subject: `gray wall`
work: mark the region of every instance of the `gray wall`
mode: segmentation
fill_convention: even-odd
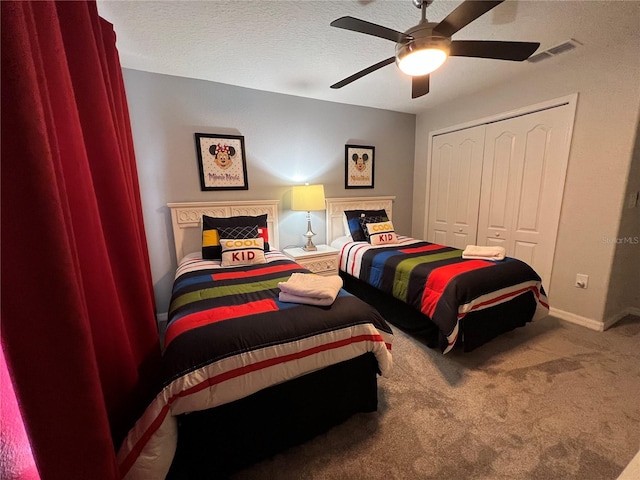
[[[482,118],[571,94],[578,93],[577,107],[552,275],[549,294],[551,307],[580,323],[608,324],[627,307],[638,307],[637,301],[627,285],[637,278],[636,264],[626,260],[640,257],[640,245],[621,246],[616,253],[616,243],[603,241],[621,235],[632,236],[639,235],[637,221],[639,209],[624,210],[625,199],[640,105],[640,58],[638,54],[639,32],[630,32],[628,42],[616,45],[614,55],[606,45],[599,50],[575,51],[538,64],[525,75],[514,78],[500,86],[439,106],[419,115],[417,119],[416,154],[414,189],[413,236],[423,236],[426,214],[425,205],[428,162],[428,134],[432,131]],[[589,274],[589,288],[583,291],[574,287],[576,273]],[[615,272],[611,272],[615,253],[621,260]],[[628,187],[638,189],[636,180]],[[614,295],[605,309],[610,295]]]
[[[635,145],[629,172],[624,204],[618,234],[614,239],[606,239],[610,242],[615,241],[615,252],[609,291],[605,313],[605,318],[613,317],[631,306],[636,314],[640,314],[640,204],[632,209],[629,199],[640,191],[640,121],[636,133]]]
[[[399,233],[411,233],[416,115],[320,101],[259,91],[212,82],[124,69],[124,78],[130,113],[155,295],[158,312],[167,312],[176,263],[169,211],[165,205],[169,202],[270,199],[280,200],[280,246],[302,245],[306,229],[305,212],[290,212],[290,186],[308,183],[324,183],[326,197],[395,195],[394,224]],[[195,132],[243,135],[245,142],[249,189],[245,191],[200,191],[194,136]],[[349,143],[375,146],[375,189],[344,189],[344,145]],[[314,244],[325,243],[324,212],[312,212],[312,222],[315,233]]]

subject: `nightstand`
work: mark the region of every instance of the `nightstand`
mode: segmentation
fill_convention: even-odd
[[[299,264],[308,269],[312,272],[317,274],[326,276],[333,275],[338,275],[339,263],[339,250],[327,245],[317,245],[317,251],[306,251],[299,247],[287,248],[283,249],[284,254]]]

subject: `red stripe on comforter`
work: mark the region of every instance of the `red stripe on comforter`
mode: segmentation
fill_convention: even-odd
[[[444,246],[435,244],[431,244],[431,245],[402,249],[398,250],[400,252],[408,254],[425,252],[430,251],[438,250],[440,249],[447,248]]]
[[[296,264],[287,264],[283,265],[280,265],[256,269],[248,271],[224,272],[217,273],[212,274],[212,278],[214,281],[221,280],[245,278],[250,278],[259,275],[282,272],[283,271],[298,270],[302,267]]]
[[[440,298],[448,283],[453,280],[456,275],[469,271],[496,265],[492,262],[481,260],[471,260],[463,262],[435,268],[428,276],[422,299],[421,312],[426,315],[432,318]]]
[[[165,340],[165,348],[179,335],[191,329],[217,322],[249,315],[279,310],[274,299],[265,299],[240,305],[235,305],[213,308],[187,315],[181,318],[174,323],[170,324],[166,331]]]

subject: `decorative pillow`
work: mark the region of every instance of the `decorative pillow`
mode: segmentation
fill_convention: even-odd
[[[269,242],[267,224],[267,214],[256,216],[215,217],[203,215],[202,222],[202,259],[221,259],[221,255],[220,238],[237,238],[232,235],[225,237],[219,233],[219,229],[223,228],[238,227],[254,227],[257,225],[258,232],[257,237],[262,238],[264,242],[264,251],[269,251]]]
[[[363,231],[366,241],[370,242],[369,237],[369,233],[366,225],[388,221],[388,218],[381,216],[366,216],[364,217],[360,217],[359,220],[361,228]]]
[[[344,212],[346,217],[351,235],[354,241],[367,241],[359,219],[363,217],[382,217],[382,221],[387,221],[388,217],[385,209],[379,210],[348,210]]]
[[[369,238],[371,245],[394,244],[399,243],[391,221],[384,221],[386,222],[374,223],[368,223],[365,227],[368,233]]]
[[[262,263],[266,263],[264,252],[264,242],[262,238],[240,239],[228,239],[220,238],[221,254],[221,265],[224,267],[232,266],[249,265]]]

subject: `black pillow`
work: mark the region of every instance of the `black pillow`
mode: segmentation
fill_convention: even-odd
[[[269,251],[267,221],[267,214],[255,216],[215,217],[203,215],[202,240],[202,259],[221,259],[221,248],[219,238],[248,238],[245,236],[233,236],[236,235],[245,235],[249,232],[253,231],[251,227],[257,227],[257,237],[263,239],[265,252]],[[225,237],[220,234],[219,229],[225,229]],[[249,229],[238,228],[234,229],[229,227],[249,227]]]
[[[253,239],[258,238],[258,227],[256,223],[255,225],[247,226],[217,227],[218,233],[220,238],[229,239]]]
[[[354,241],[367,241],[366,237],[360,222],[360,218],[371,217],[380,217],[380,221],[389,221],[385,208],[380,210],[348,210],[344,212],[346,216],[351,235]]]

